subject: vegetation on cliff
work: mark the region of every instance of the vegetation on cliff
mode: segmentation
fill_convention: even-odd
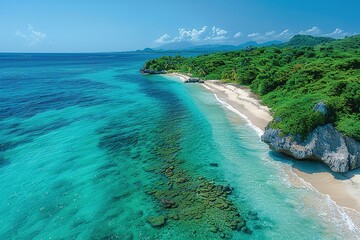
[[[308,36],[296,36],[287,44],[280,46],[249,48],[245,50],[211,54],[188,58],[184,58],[180,56],[170,57],[163,57],[146,62],[144,67],[148,69],[174,71],[188,73],[206,80],[213,79],[220,79],[225,82],[247,85],[256,93],[261,96],[263,103],[272,108],[275,119],[280,120],[272,122],[272,127],[281,129],[283,134],[299,134],[305,136],[318,126],[330,123],[345,135],[360,141],[360,35],[338,40],[327,38],[316,38]],[[327,106],[329,112],[325,115],[312,109],[317,102],[324,102]]]

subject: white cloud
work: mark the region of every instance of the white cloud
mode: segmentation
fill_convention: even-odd
[[[260,33],[250,33],[252,34],[248,34],[247,37],[251,38],[255,38],[260,36]]]
[[[284,36],[289,34],[290,32],[290,30],[288,29],[286,29],[282,31],[278,36]]]
[[[208,27],[206,25],[199,30],[194,29],[190,30],[186,30],[185,28],[179,28],[178,31],[178,36],[172,39],[170,39],[169,37],[168,42],[172,42],[191,41],[198,41],[202,38]]]
[[[299,34],[304,35],[320,35],[321,33],[320,29],[317,27],[315,26],[309,29],[304,31],[300,31]]]
[[[333,32],[326,34],[323,35],[325,36],[335,38],[342,38],[346,36],[349,36],[357,34],[355,33],[351,34],[351,33],[346,32],[339,28],[336,28]]]
[[[26,40],[28,44],[33,45],[34,45],[41,42],[46,38],[46,34],[39,31],[36,31],[31,24],[28,24],[27,32],[25,34],[18,30],[19,31],[16,31],[15,35]]]
[[[189,41],[195,43],[203,44],[210,43],[224,43],[228,40],[234,40],[244,35],[240,32],[235,33],[232,37],[228,38],[228,31],[214,26],[210,28],[207,26],[203,26],[202,28],[196,29],[191,29],[179,28],[177,36],[172,37],[168,34],[164,34],[155,41],[156,43],[161,44],[175,42]],[[276,40],[281,41],[288,41],[296,34],[289,29],[285,29],[280,32],[273,30],[262,33],[258,32],[248,33],[250,34],[246,35],[250,40],[255,41],[260,43],[263,42]],[[326,34],[322,34],[319,27],[315,26],[309,29],[301,31],[297,34],[320,36],[326,36],[336,38],[342,38],[348,36],[354,35],[357,33],[350,33],[346,32],[339,28],[336,28],[333,32]],[[22,36],[25,35],[18,31],[17,35],[24,38],[28,38],[28,36]],[[36,32],[32,28],[32,32]]]
[[[208,40],[212,41],[217,40],[222,40],[226,39],[226,37],[227,31],[219,28],[216,28],[214,25],[212,28],[212,33],[208,35],[207,36],[204,40]]]
[[[335,32],[333,32],[328,35],[334,35],[343,34],[344,32],[342,29],[338,28],[337,28],[333,31]]]
[[[242,33],[240,32],[236,32],[238,33],[234,34],[234,38],[239,38],[240,37]]]
[[[212,29],[213,33],[213,36],[220,36],[228,34],[226,33],[228,32],[222,29],[218,28],[217,29],[214,25]]]
[[[165,34],[156,40],[154,41],[158,43],[163,43],[167,41],[170,37],[168,34]]]
[[[282,40],[287,40],[294,36],[294,33],[288,29],[284,29],[286,30],[283,30],[280,34],[276,35],[276,38]]]
[[[268,31],[270,32],[267,32],[266,31],[265,36],[271,36],[275,34],[277,32],[273,31]]]
[[[198,29],[186,30],[188,29],[183,28],[179,28],[178,30],[178,34],[176,37],[172,38],[167,34],[165,34],[156,40],[154,41],[157,43],[161,43],[180,42],[184,41],[199,42],[220,42],[227,39],[227,31],[218,27],[214,26],[210,29],[209,30],[208,26],[203,26],[202,28]]]
[[[281,32],[277,34],[274,30],[263,33],[264,34],[258,33],[252,33],[247,35],[248,37],[249,38],[255,41],[260,42],[264,42],[274,40],[280,40],[284,41],[288,40],[294,35],[293,32],[288,29],[286,29]]]
[[[309,29],[304,31],[300,31],[299,34],[302,34],[316,36],[323,36],[335,38],[343,38],[346,36],[351,36],[357,34],[355,33],[350,33],[346,32],[343,30],[339,28],[336,28],[333,32],[325,34],[325,32],[323,35],[319,27],[313,27]]]

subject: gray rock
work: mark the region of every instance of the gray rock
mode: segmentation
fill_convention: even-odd
[[[262,140],[269,145],[271,149],[292,156],[297,159],[306,159],[322,161],[329,166],[332,171],[337,172],[345,172],[360,167],[360,143],[351,138],[344,136],[334,128],[331,124],[318,127],[310,133],[308,137],[303,142],[299,136],[293,136],[289,135],[285,136],[280,136],[280,130],[267,127],[264,133],[261,137]]]
[[[313,107],[313,111],[317,112],[315,111],[319,112],[325,116],[328,112],[326,104],[322,102],[320,102],[314,105],[316,106]]]

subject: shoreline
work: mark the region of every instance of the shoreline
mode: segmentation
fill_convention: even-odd
[[[308,161],[293,160],[292,170],[296,175],[312,185],[316,190],[323,194],[329,195],[331,199],[337,203],[340,206],[354,210],[360,214],[360,169],[356,169],[345,173],[340,173],[332,172],[328,167],[321,163]]]
[[[330,198],[340,206],[356,212],[360,214],[360,169],[353,170],[344,174],[332,172],[328,167],[321,163],[309,161],[294,160],[291,168],[294,174],[308,183],[315,189],[322,194],[328,195]],[[208,80],[201,84],[201,85],[214,94],[215,97],[219,102],[230,110],[236,113],[249,122],[249,124],[254,125],[257,131],[262,134],[266,126],[272,119],[271,110],[267,107],[261,104],[260,102],[249,89],[236,86],[230,84],[222,83],[218,80]],[[191,77],[180,73],[171,73],[165,75],[178,77],[183,82]]]
[[[170,76],[179,78],[182,82],[184,82],[188,80],[189,78],[190,80],[190,76],[183,74],[175,72],[173,73],[169,73],[163,74],[166,76]]]
[[[250,90],[246,88],[242,88],[229,84],[224,84],[217,80],[208,80],[202,85],[214,94],[218,101],[226,105],[230,110],[235,111],[246,120],[257,128],[258,132],[262,134],[269,122],[273,120],[270,110],[267,106],[262,105],[259,100],[255,98]]]

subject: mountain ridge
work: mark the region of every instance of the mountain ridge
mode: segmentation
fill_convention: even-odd
[[[258,43],[254,41],[249,41],[238,45],[224,44],[212,44],[196,45],[189,42],[171,43],[166,44],[159,47],[153,48],[145,48],[142,50],[137,50],[134,52],[143,53],[157,53],[172,52],[177,53],[186,52],[209,53],[221,52],[230,51],[241,50],[250,47],[258,47],[276,45],[280,45],[285,42],[274,40],[274,41],[270,41],[262,43]]]

